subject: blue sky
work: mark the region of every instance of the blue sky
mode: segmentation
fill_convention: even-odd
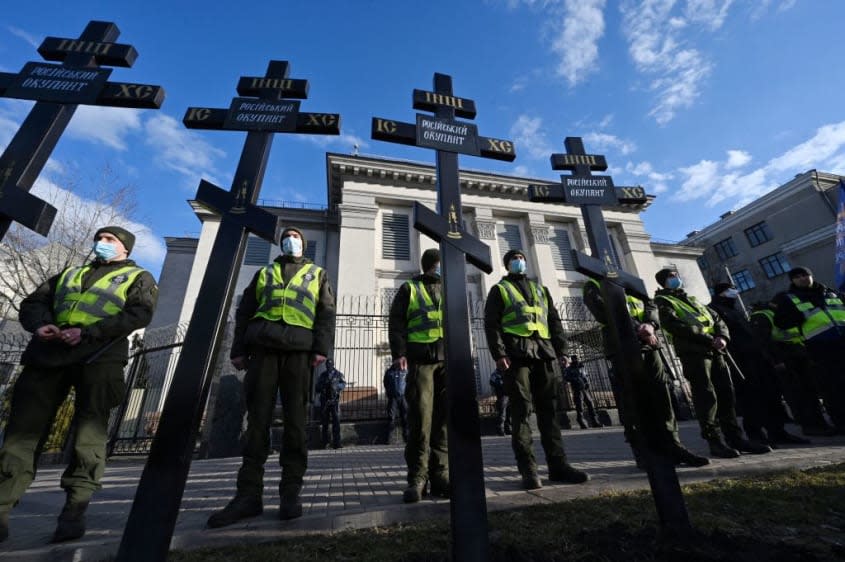
[[[431,89],[433,72],[452,74],[456,95],[476,100],[479,134],[514,140],[518,156],[513,164],[461,156],[461,167],[556,180],[558,175],[549,168],[549,153],[562,152],[564,136],[583,136],[587,152],[606,155],[616,185],[640,184],[659,197],[642,218],[654,239],[675,241],[810,168],[845,174],[845,74],[841,73],[844,2],[797,0],[689,0],[685,1],[517,0],[399,2],[386,0],[263,2],[75,2],[16,2],[0,24],[0,71],[18,72],[26,62],[41,60],[35,49],[45,36],[76,37],[91,18],[115,22],[122,31],[117,42],[133,44],[140,54],[133,69],[114,69],[111,80],[163,85],[168,93],[161,111],[80,107],[54,152],[40,183],[62,185],[62,177],[87,175],[109,164],[121,179],[137,187],[136,228],[146,227],[134,257],[157,273],[164,256],[163,236],[197,235],[201,226],[187,204],[202,177],[228,189],[246,133],[186,130],[180,122],[188,106],[228,107],[239,76],[262,75],[269,59],[289,60],[293,77],[310,80],[310,96],[300,110],[342,114],[342,135],[336,138],[277,134],[261,195],[263,199],[325,203],[325,151],[348,152],[358,143],[361,153],[433,162],[433,151],[370,140],[370,121],[373,115],[413,122],[412,89]],[[33,103],[0,98],[0,147],[6,146]],[[86,197],[84,181],[77,194]]]

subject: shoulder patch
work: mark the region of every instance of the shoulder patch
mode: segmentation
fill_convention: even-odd
[[[120,284],[125,282],[128,278],[129,277],[125,274],[121,274],[114,277],[111,282],[113,284]]]

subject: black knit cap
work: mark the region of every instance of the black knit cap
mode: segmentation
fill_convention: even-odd
[[[801,275],[805,275],[812,276],[812,271],[806,267],[801,266],[791,269],[788,273],[789,280]]]
[[[508,267],[509,263],[516,255],[520,255],[525,257],[525,253],[520,249],[514,249],[507,251],[503,258],[503,263],[506,269]]]
[[[659,271],[655,274],[655,278],[657,282],[661,288],[665,286],[665,282],[671,274],[675,273],[673,269],[664,268]]]
[[[734,284],[727,282],[717,283],[714,287],[714,295],[720,295],[724,291],[731,288],[735,288]]]
[[[127,255],[132,251],[135,241],[135,235],[123,228],[118,226],[106,226],[97,230],[94,236],[95,243],[100,234],[106,232],[112,234],[122,242],[127,251]]]
[[[421,260],[421,267],[423,272],[429,271],[435,264],[441,261],[440,250],[435,248],[431,248],[422,253]]]
[[[301,230],[295,227],[291,226],[286,226],[281,232],[279,239],[279,244],[284,238],[286,233],[291,232],[296,232],[300,237],[302,241],[303,255],[306,247],[307,247],[307,242],[306,238]]]

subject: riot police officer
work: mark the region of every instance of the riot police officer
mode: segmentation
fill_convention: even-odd
[[[342,372],[336,369],[332,360],[328,359],[325,363],[325,369],[319,376],[315,389],[320,399],[320,403],[322,434],[322,444],[325,449],[329,444],[329,426],[331,423],[331,446],[336,449],[341,448],[340,415],[340,402],[341,394],[346,385]]]

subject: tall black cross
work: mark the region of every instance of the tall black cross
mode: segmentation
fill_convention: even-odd
[[[623,395],[636,397],[635,374],[644,370],[640,344],[636,336],[625,298],[626,293],[642,299],[648,299],[648,293],[642,280],[621,270],[614,261],[610,239],[601,209],[602,205],[615,205],[621,203],[643,203],[648,200],[642,187],[614,188],[611,176],[593,176],[592,171],[606,171],[607,165],[604,155],[586,155],[581,138],[568,136],[565,140],[566,153],[551,155],[552,168],[556,170],[571,170],[573,175],[562,175],[560,185],[538,185],[529,187],[529,196],[532,201],[561,202],[580,205],[593,257],[572,250],[578,272],[600,281],[612,346],[617,350],[613,360],[615,374],[622,381]],[[681,534],[688,532],[691,526],[673,460],[654,446],[652,440],[644,438],[640,447],[644,460],[661,527],[666,532]],[[625,410],[625,415],[638,427],[639,406]]]
[[[289,97],[306,98],[307,81],[288,79],[289,65],[284,61],[270,61],[266,76],[241,78],[237,91],[243,96],[234,99],[229,110],[197,107],[188,108],[183,122],[189,128],[249,131],[230,190],[225,191],[204,180],[200,183],[196,200],[222,217],[178,361],[161,415],[161,419],[139,484],[117,556],[120,561],[152,561],[165,559],[177,518],[215,365],[219,353],[227,311],[230,306],[249,231],[275,244],[277,229],[277,216],[256,206],[265,171],[274,133],[339,134],[340,115],[299,113],[299,102],[285,99]]]
[[[131,67],[138,55],[133,46],[113,43],[120,33],[116,25],[110,22],[90,21],[78,39],[47,37],[37,50],[47,61],[61,61],[62,65],[28,62],[19,74],[0,73],[0,96],[37,101],[20,128],[0,158],[0,241],[14,221],[44,236],[48,233],[56,214],[55,207],[28,193],[32,187],[79,104],[136,108],[160,108],[164,98],[164,89],[160,86],[107,81],[112,69],[102,69],[100,65]]]
[[[473,119],[476,113],[474,101],[453,96],[451,76],[435,73],[434,78],[434,92],[413,90],[413,108],[434,112],[434,117],[417,114],[416,125],[373,117],[372,135],[374,139],[435,149],[439,216],[417,202],[414,207],[414,227],[440,243],[444,292],[443,297],[448,403],[448,443],[451,491],[452,560],[482,561],[490,559],[479,415],[474,370],[472,361],[466,286],[466,260],[487,273],[493,271],[489,247],[466,231],[463,226],[458,163],[458,153],[510,161],[515,159],[514,147],[510,141],[478,136],[476,125],[456,120],[456,116]]]

